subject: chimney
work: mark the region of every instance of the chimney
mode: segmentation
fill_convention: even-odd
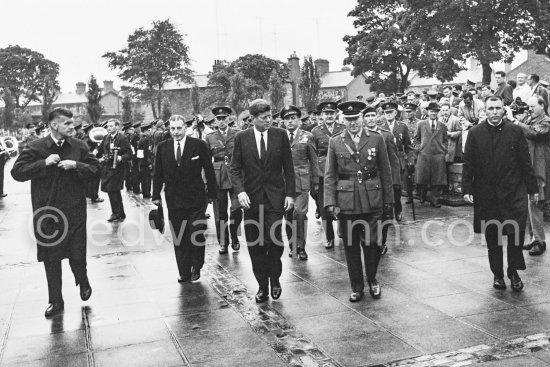
[[[321,77],[328,72],[329,72],[329,61],[325,59],[318,59],[314,61],[315,66],[316,66],[319,77]]]
[[[85,94],[86,90],[86,84],[82,82],[78,82],[77,84],[76,82],[76,94],[81,95]]]
[[[214,62],[213,69],[212,67],[214,73],[218,72],[226,63],[225,60],[221,60],[217,59],[218,60],[214,60]]]
[[[104,86],[103,91],[103,93],[107,93],[114,90],[113,85],[113,81],[109,81],[107,80],[103,82]]]

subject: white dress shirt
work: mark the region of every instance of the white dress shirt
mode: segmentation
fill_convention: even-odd
[[[514,100],[518,97],[520,97],[522,101],[523,102],[527,102],[527,101],[532,95],[532,91],[530,86],[526,83],[521,86],[517,86],[514,90],[513,92],[513,96]]]
[[[174,139],[174,156],[177,163],[177,152],[178,144],[180,144],[180,147],[182,156],[183,156],[184,146],[185,146],[186,136],[184,135],[183,139],[179,141],[178,141]]]
[[[393,130],[395,125],[395,121],[394,119],[391,123],[389,122],[388,121],[388,125],[390,132],[394,133],[393,132]]]
[[[263,136],[265,144],[266,151],[267,153],[268,139],[268,130],[266,130],[262,133],[257,130],[255,126],[254,128],[254,132],[257,148],[260,159],[264,158],[262,157],[261,156],[261,147],[260,149],[261,143],[261,134],[263,134]]]
[[[60,145],[59,144],[60,141],[63,143],[64,143],[64,140],[61,140],[56,139],[53,135],[52,133],[51,135],[50,133],[51,137],[56,145]]]

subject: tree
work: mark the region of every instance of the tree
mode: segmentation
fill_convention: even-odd
[[[45,123],[47,123],[52,104],[57,100],[59,89],[55,82],[49,75],[45,77],[44,84],[42,92],[42,107],[41,105],[42,121]]]
[[[167,121],[171,116],[172,114],[170,101],[168,98],[164,98],[162,102],[162,119],[163,121]]]
[[[0,49],[0,87],[9,90],[17,109],[24,109],[32,101],[40,101],[39,97],[43,92],[45,78],[49,76],[54,89],[59,90],[57,79],[59,72],[59,65],[56,63],[45,58],[43,54],[32,50],[15,45]]]
[[[191,91],[191,98],[193,110],[193,113],[196,115],[201,113],[201,105],[200,90],[196,82],[194,82]]]
[[[309,56],[304,58],[304,63],[301,70],[301,79],[299,87],[301,92],[302,101],[307,111],[315,110],[318,103],[318,99],[321,82],[318,73],[317,68],[311,56]]]
[[[99,103],[102,97],[101,90],[98,84],[94,75],[92,75],[88,84],[88,90],[86,94],[88,101],[86,106],[88,114],[92,123],[96,125],[104,111],[103,106]]]
[[[103,57],[109,60],[110,68],[122,71],[117,75],[122,79],[133,84],[133,90],[145,100],[150,101],[154,117],[157,118],[160,113],[164,87],[166,83],[176,80],[187,83],[192,83],[192,72],[190,68],[189,48],[183,40],[183,36],[169,20],[153,21],[151,29],[138,28],[135,32],[128,37],[127,47],[117,52],[104,53]]]
[[[398,0],[359,0],[358,4],[355,9],[350,12],[348,16],[355,17],[353,24],[358,29],[358,33],[352,36],[348,35],[343,38],[347,45],[348,57],[344,60],[344,64],[352,64],[354,77],[366,72],[367,83],[382,84],[384,79],[388,79],[398,86],[393,92],[404,91],[407,86],[409,76],[414,69],[421,76],[435,76],[442,81],[447,81],[452,79],[460,69],[459,64],[453,60],[461,58],[457,50],[453,50],[436,29],[429,33],[419,30],[416,13],[408,6],[409,2]],[[443,28],[444,23],[438,25]]]
[[[1,126],[6,129],[10,128],[13,125],[15,117],[15,111],[16,107],[15,104],[14,99],[9,89],[5,89],[1,99],[4,101],[4,108],[2,109],[1,120]]]
[[[138,122],[143,122],[144,120],[144,113],[140,111],[135,110],[133,113],[132,118],[133,121],[137,123]]]
[[[481,64],[483,71],[483,84],[489,84],[491,80],[492,69],[491,64],[498,61],[511,62],[519,50],[533,48],[540,50],[548,47],[549,26],[550,15],[548,1],[532,0],[497,0],[485,1],[455,0],[451,2],[418,0],[412,0],[408,3],[416,18],[414,28],[421,30],[423,35],[437,33],[438,37],[446,40],[448,47],[444,53],[458,60],[464,60],[468,57],[475,57]]]
[[[276,111],[278,111],[283,107],[286,94],[286,89],[283,81],[279,75],[276,70],[273,70],[270,77],[269,82],[269,95],[271,103],[271,107]]]
[[[132,101],[129,95],[125,95],[122,101],[122,111],[123,109],[122,118],[122,122],[127,122],[132,121]]]
[[[246,108],[248,100],[247,85],[247,80],[241,72],[238,72],[230,78],[230,90],[227,96],[227,101],[230,106],[233,110],[237,116]]]

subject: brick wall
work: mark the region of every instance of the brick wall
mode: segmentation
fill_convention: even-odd
[[[530,50],[528,53],[528,57],[526,61],[515,68],[505,77],[509,80],[516,80],[517,74],[522,73],[529,75],[530,74],[535,74],[539,75],[540,79],[550,82],[550,58],[544,55],[537,55],[534,51]]]

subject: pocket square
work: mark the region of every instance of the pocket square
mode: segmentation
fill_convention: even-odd
[[[195,160],[199,158],[198,154],[197,156],[191,158],[191,160]]]

